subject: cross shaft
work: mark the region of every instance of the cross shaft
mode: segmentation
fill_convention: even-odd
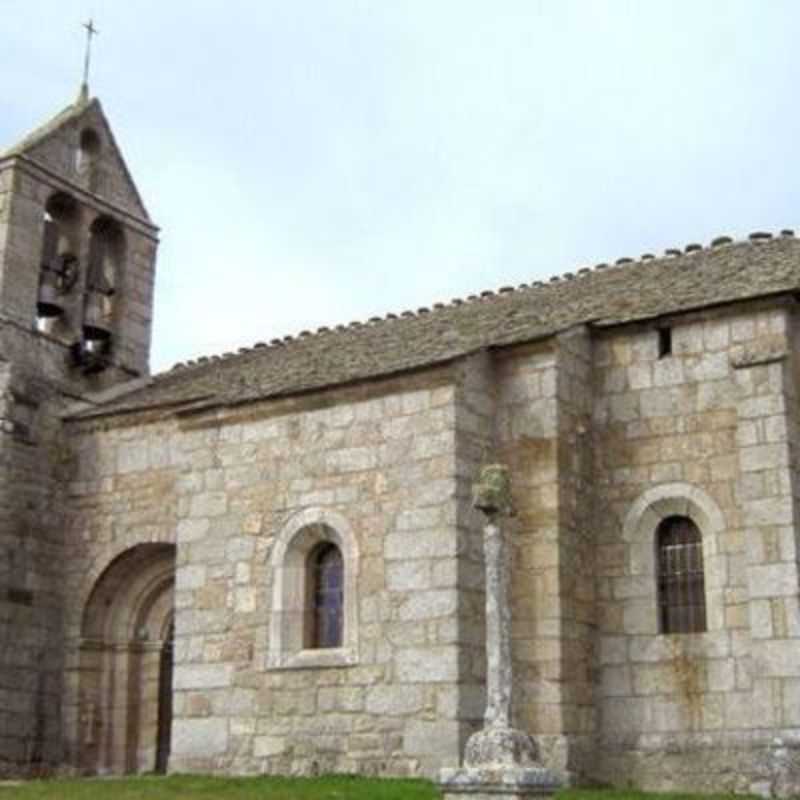
[[[82,91],[88,95],[88,85],[91,57],[91,46],[93,36],[99,35],[99,31],[95,26],[91,18],[86,22],[81,25],[87,30],[84,63]]]

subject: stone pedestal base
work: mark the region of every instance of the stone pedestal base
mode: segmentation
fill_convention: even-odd
[[[509,727],[501,723],[495,723],[471,735],[466,743],[463,766],[471,768],[479,768],[507,766],[514,767],[539,767],[537,760],[538,752],[534,739],[526,732]]]
[[[521,800],[534,797],[552,797],[561,786],[561,782],[555,773],[543,767],[530,766],[526,767],[504,767],[469,767],[441,769],[439,785],[445,800]]]

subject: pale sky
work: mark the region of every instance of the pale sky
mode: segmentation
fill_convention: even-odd
[[[81,80],[84,32],[79,23],[92,14],[100,31],[94,46],[91,90],[100,98],[150,213],[162,230],[157,281],[152,366],[155,372],[187,358],[226,351],[285,334],[422,306],[491,288],[513,285],[618,258],[730,235],[800,226],[800,105],[797,100],[800,59],[800,2],[776,0],[506,0],[249,0],[0,0],[0,148],[9,145],[74,99]]]

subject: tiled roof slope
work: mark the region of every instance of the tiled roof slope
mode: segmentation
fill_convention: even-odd
[[[542,338],[581,323],[613,325],[800,289],[800,243],[786,230],[779,239],[756,233],[747,241],[734,244],[724,237],[705,250],[696,245],[661,258],[645,256],[635,263],[623,258],[613,266],[602,265],[529,286],[484,293],[479,297],[388,317],[279,340],[231,355],[191,362],[154,377],[146,384],[78,415],[83,416],[126,412],[161,406],[234,404],[262,398],[277,397],[382,376],[441,363],[485,347],[508,345]]]

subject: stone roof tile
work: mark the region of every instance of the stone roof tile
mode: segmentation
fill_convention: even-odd
[[[776,239],[759,234],[742,243],[728,243],[718,239],[711,249],[670,250],[668,255],[593,269],[510,291],[485,292],[466,301],[461,300],[360,325],[350,325],[280,340],[219,359],[190,362],[154,377],[146,384],[78,415],[87,416],[124,413],[160,406],[226,405],[288,395],[364,380],[442,363],[486,347],[500,347],[547,337],[577,324],[616,325],[777,294],[800,290],[800,243],[787,231]]]

